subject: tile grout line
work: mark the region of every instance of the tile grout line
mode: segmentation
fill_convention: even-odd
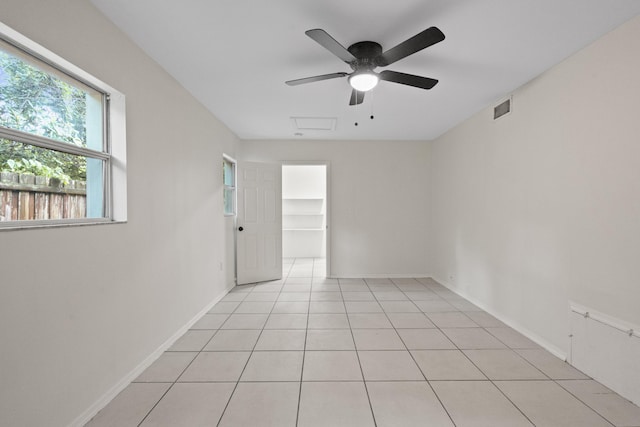
[[[346,308],[346,302],[344,301],[344,297],[341,284],[340,285],[340,280],[338,277],[338,283],[342,299],[343,306],[345,307],[345,314],[349,326],[349,330],[354,344],[354,347],[360,370],[362,377],[362,382],[364,387],[373,421],[375,426],[377,426],[377,423],[367,385],[367,383],[362,366],[359,353],[351,325],[349,314]],[[362,279],[366,287],[366,280]]]
[[[158,400],[152,407],[145,415],[142,419],[137,425],[138,427],[142,425],[142,424],[148,417],[151,413],[168,393],[173,387],[175,384],[175,382],[173,382],[162,395]]]
[[[455,426],[452,416],[444,405],[440,397],[436,392],[431,381],[426,378],[426,374],[421,369],[408,345],[399,333],[399,329],[435,329],[445,336],[452,344],[456,351],[460,352],[469,363],[483,375],[484,379],[470,380],[448,380],[444,379],[440,380],[433,380],[433,382],[489,382],[511,405],[515,407],[522,416],[533,425],[533,421],[525,414],[521,408],[517,406],[495,382],[551,382],[581,403],[610,425],[615,425],[611,421],[568,389],[567,389],[558,382],[564,380],[561,378],[553,378],[532,362],[527,359],[514,348],[510,347],[507,342],[495,335],[487,329],[492,326],[485,327],[470,316],[462,309],[467,306],[461,305],[457,306],[452,304],[449,299],[439,293],[433,288],[437,285],[424,283],[418,279],[413,278],[425,291],[429,291],[436,295],[439,299],[432,301],[442,301],[448,303],[456,310],[451,313],[460,313],[467,317],[472,322],[478,325],[477,329],[484,331],[500,343],[506,347],[504,349],[480,348],[470,348],[464,349],[454,342],[444,333],[442,328],[447,329],[459,329],[456,327],[439,326],[433,322],[429,316],[416,302],[422,300],[415,300],[408,296],[406,292],[420,292],[423,290],[412,288],[413,285],[408,283],[406,287],[402,287],[403,283],[398,284],[392,279],[384,279],[390,283],[373,283],[369,284],[365,278],[360,279],[372,295],[373,299],[382,311],[394,331],[404,346],[404,351],[408,352],[412,360],[422,375],[422,379],[416,380],[371,380],[372,383],[379,382],[423,382],[423,379],[428,385],[452,423]],[[508,350],[512,353],[516,353],[521,360],[542,374],[544,378],[539,378],[521,379],[515,378],[502,380],[489,378],[488,375],[464,352],[474,350]],[[176,384],[180,382],[179,380],[201,354],[213,351],[217,352],[234,351],[239,350],[204,350],[211,342],[222,330],[221,328],[229,321],[232,315],[237,314],[255,314],[253,313],[235,313],[239,308],[248,299],[250,294],[260,293],[258,286],[269,282],[255,284],[246,292],[236,292],[243,295],[236,307],[229,313],[210,313],[213,308],[205,314],[226,314],[227,318],[223,321],[213,334],[200,349],[195,351],[187,350],[180,350],[174,351],[166,350],[165,353],[193,352],[196,353],[192,360],[181,371],[173,381],[167,381],[169,386],[137,425],[140,426],[144,423],[173,388]],[[363,383],[367,397],[374,425],[378,425],[368,388],[368,382],[365,377],[360,357],[359,350],[356,345],[354,331],[351,323],[350,314],[376,314],[381,312],[367,311],[350,313],[347,309],[347,302],[358,302],[358,300],[350,301],[346,301],[344,295],[343,286],[339,278],[336,278],[337,288],[339,293],[344,311],[360,369],[362,380],[313,380],[307,382],[328,382]],[[278,291],[268,291],[277,295],[275,300],[271,308],[267,314],[265,322],[262,326],[254,344],[235,384],[218,419],[217,426],[220,426],[222,420],[241,381],[240,381],[252,357],[256,352],[260,352],[257,347],[261,337],[262,337],[271,316],[274,314],[275,306],[283,293],[288,291],[284,289],[288,279],[295,279],[294,282],[302,282],[307,277],[300,277],[290,278],[283,270],[283,275],[282,284]],[[314,289],[313,285],[316,278],[314,275],[316,259],[312,257],[311,264],[311,282],[309,291],[304,291],[309,295],[306,306],[306,324],[305,333],[302,351],[302,358],[295,425],[297,426],[299,422],[303,382],[310,320],[310,310]],[[420,314],[430,321],[434,328],[398,328],[391,319],[390,315],[395,313],[411,313]],[[382,285],[390,285],[390,289],[394,291],[398,291],[414,306],[420,310],[416,312],[400,310],[387,312],[383,305],[386,302],[396,302],[405,300],[385,299],[378,299],[384,295],[375,295],[388,291]],[[266,380],[262,381],[246,381],[246,383],[293,383],[296,381],[279,381]],[[182,383],[186,384],[191,383],[232,383],[232,381],[187,381]],[[335,292],[333,289],[327,290],[322,289],[316,292]],[[295,266],[296,257],[289,268],[290,272]],[[333,301],[330,299],[325,300],[320,300],[317,302],[326,302]],[[316,351],[335,351],[337,350],[326,349]],[[154,381],[142,382],[143,383],[162,383]],[[190,331],[200,331],[200,329],[190,329],[186,333]],[[385,327],[383,328],[365,328],[368,329],[389,329]],[[399,351],[391,348],[385,351]],[[398,310],[391,305],[390,310]],[[351,285],[347,280],[344,285]],[[256,300],[255,302],[268,302],[266,301]],[[294,328],[283,330],[300,330]],[[440,311],[435,311],[432,313],[440,313]],[[361,302],[371,301],[366,299]],[[595,381],[588,377],[587,380]],[[352,351],[347,349],[341,351]],[[565,380],[572,380],[571,377]],[[306,273],[296,273],[299,274],[308,274]],[[279,351],[288,351],[286,350],[276,350]],[[302,270],[307,271],[303,267]]]
[[[428,379],[427,379],[425,374],[422,370],[400,334],[398,333],[397,329],[389,317],[387,312],[383,308],[383,312],[401,341],[417,368],[420,372],[431,390],[450,420],[453,426],[455,427],[455,423],[449,411],[445,406]],[[403,294],[406,297],[415,305],[426,318],[428,318],[424,312],[411,300],[401,288],[398,288]],[[437,325],[430,320],[437,329]],[[377,300],[375,293],[373,297]],[[390,278],[391,282],[395,284]]]
[[[560,387],[565,391],[582,403],[602,418],[612,426],[615,426],[615,424],[599,412],[599,411],[592,407],[584,401],[576,394],[567,389],[557,382],[560,381],[575,381],[573,380],[566,380],[568,379],[563,380],[559,379],[559,380],[552,379],[553,382]],[[594,381],[596,381],[594,379],[590,378],[587,380]]]
[[[525,419],[535,426],[535,425],[529,418],[514,402],[509,399],[499,387],[483,372],[469,357],[458,345],[454,341],[450,339],[450,340],[460,353],[487,379],[482,381],[487,381],[491,383],[495,389],[507,399],[519,413],[521,413]],[[480,325],[478,324],[478,327],[493,336],[492,334]],[[434,323],[434,324],[438,329],[442,333],[449,338],[441,329],[439,326]],[[506,348],[510,348],[507,345],[498,339],[499,342],[503,344]],[[458,310],[456,311],[464,314],[465,313],[453,306]],[[473,319],[469,318],[472,322],[477,324]],[[439,395],[438,398],[440,400]],[[435,394],[435,388],[434,391]]]
[[[182,370],[176,377],[174,381],[172,381],[170,386],[167,390],[151,409],[147,413],[143,419],[142,419],[138,425],[139,426],[148,418],[151,413],[168,393],[178,382],[179,379],[185,372],[193,363],[196,359],[202,352],[202,350],[194,352],[197,353],[193,358]],[[168,352],[166,350],[163,354]]]
[[[255,351],[255,349],[258,343],[270,316],[272,313],[275,306],[275,301],[260,331],[247,360],[244,365],[242,370],[239,375],[234,387],[230,395],[224,408],[219,417],[216,427],[220,426],[220,424],[238,387],[240,383],[240,380],[246,369]],[[282,286],[278,292],[278,298],[282,290]],[[247,294],[254,292],[253,286],[252,289]],[[240,305],[233,311],[235,312]],[[242,302],[246,299],[246,295],[245,297]],[[232,316],[230,315],[227,320]],[[284,286],[284,280],[283,282],[283,288]],[[243,314],[243,313],[236,313],[239,314]],[[247,314],[251,313],[244,313]]]
[[[496,336],[484,326],[478,324],[478,328],[484,330],[500,342],[505,345],[505,350],[510,350],[515,353],[529,365],[544,375],[547,379],[514,379],[494,380],[489,378],[468,356],[464,351],[464,349],[460,348],[456,343],[452,343],[465,357],[476,369],[484,375],[486,379],[482,380],[468,380],[471,381],[486,381],[491,382],[510,403],[518,409],[527,420],[531,421],[510,398],[508,398],[496,384],[494,381],[503,381],[507,382],[512,381],[552,381],[557,384],[557,381],[547,375],[517,352],[498,337]],[[465,311],[452,304],[445,298],[440,295],[424,283],[415,280],[427,290],[434,293],[438,297],[437,301],[442,301],[452,305],[455,309],[452,313],[460,313],[468,317],[470,321],[477,324],[474,320],[467,315]],[[390,322],[395,332],[398,333],[397,329],[389,317],[387,311],[385,311],[381,303],[385,301],[395,301],[393,300],[379,300],[375,293],[376,292],[385,292],[385,290],[380,290],[378,289],[374,291],[366,280],[367,279],[362,279],[372,294],[375,300],[381,307],[386,317]],[[420,310],[418,313],[425,315],[425,317],[429,318],[428,314],[415,304],[415,301],[406,295],[406,291],[403,289],[391,279],[389,279],[392,285],[407,298],[407,302],[410,302]],[[352,341],[353,339],[353,333],[350,322],[349,314],[346,309],[346,303],[342,289],[342,286],[338,282],[338,286],[342,298],[343,306],[345,306],[345,313],[349,323],[349,327],[352,333]],[[608,423],[611,423],[597,411],[572,393],[567,390],[568,394],[569,393],[590,409],[595,412]],[[422,373],[424,378],[430,386],[443,408],[449,416],[450,419],[451,417],[448,412],[440,400],[440,398],[431,385],[429,380],[424,377],[424,373]],[[305,353],[306,351],[306,340],[308,332],[308,324],[309,310],[307,313],[307,329],[305,332]],[[442,333],[441,327],[434,323],[435,329],[439,330]],[[366,381],[360,364],[361,371],[366,389]],[[407,350],[416,364],[415,360],[411,352],[407,347]],[[313,293],[313,275],[312,278],[312,287],[309,293]],[[406,344],[400,335],[398,334],[399,337],[405,346],[406,348]],[[454,327],[452,325],[451,329],[457,329],[458,327]],[[403,380],[398,380],[398,382],[407,382]],[[330,382],[341,382],[336,380]],[[558,384],[564,390],[566,390],[565,388]],[[366,311],[360,314],[367,314]],[[360,382],[358,381],[347,381],[350,382]],[[375,314],[375,312],[371,312],[370,314]],[[460,381],[468,381],[466,380],[457,380]],[[311,300],[309,300],[309,308]],[[361,300],[365,302],[369,300]],[[483,349],[475,349],[477,350],[485,350]],[[356,355],[358,350],[356,348]],[[360,362],[358,354],[358,361]],[[460,328],[467,328],[465,327],[459,327]],[[469,350],[475,350],[473,349],[466,349]],[[398,313],[404,313],[403,311]],[[423,329],[422,327],[417,329]],[[371,408],[371,403],[369,398]],[[302,387],[302,380],[301,385]],[[368,388],[367,393],[368,395]]]
[[[312,262],[312,272],[311,285],[309,293],[309,298],[307,306],[306,320],[305,337],[303,347],[303,355],[301,371],[300,376],[300,380],[297,406],[295,426],[298,426],[300,413],[300,407],[302,394],[302,390],[304,370],[304,366],[306,358],[306,346],[308,334],[309,316],[310,313],[311,295],[313,287],[313,268],[315,264],[315,258]]]
[[[487,374],[476,365],[464,351],[460,346],[451,340],[454,345],[463,356],[485,377],[486,381],[490,382],[493,387],[498,390],[499,393],[505,397],[522,416],[534,426],[536,426],[523,411],[520,407],[519,407],[495,384],[493,380],[489,378]],[[489,332],[485,328],[478,324],[478,327],[486,332],[492,336],[494,335]],[[496,337],[495,338],[508,349],[510,349],[510,347]],[[472,320],[474,319],[468,318],[473,322],[477,324],[478,323]],[[460,310],[457,311],[465,314]],[[440,331],[446,336],[442,330]],[[436,327],[440,328],[436,324]],[[481,350],[480,348],[475,350]]]
[[[145,421],[153,411],[165,397],[173,387],[177,384],[179,379],[184,373],[193,363],[196,359],[203,351],[203,350],[218,332],[221,328],[218,328],[207,342],[202,347],[193,358],[178,375],[168,388],[153,406],[146,414],[143,418],[138,424],[138,427],[140,427]],[[225,320],[220,326],[224,325],[231,315],[232,314],[227,314],[227,318]],[[167,350],[162,354],[172,351]],[[207,312],[203,317],[211,313]],[[245,296],[242,301],[241,302],[247,297]],[[236,307],[234,311],[238,308]],[[185,333],[189,331],[188,329]],[[229,401],[231,397],[230,395]]]
[[[498,337],[486,328],[481,326],[488,333],[506,346],[510,350],[527,363],[547,378],[545,379],[524,379],[490,380],[493,384],[496,381],[551,381],[566,391],[602,418],[613,426],[614,424],[601,414],[594,408],[585,402],[578,396],[563,387],[558,381],[563,379],[555,379],[548,375],[515,350],[525,350],[530,348],[515,348],[511,347],[503,340]],[[498,386],[494,384],[501,392],[504,395],[502,391]],[[510,401],[512,400],[505,395],[506,398]],[[588,379],[593,380],[590,376]],[[511,402],[516,406],[515,403]]]

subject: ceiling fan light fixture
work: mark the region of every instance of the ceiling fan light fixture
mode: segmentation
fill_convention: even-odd
[[[379,78],[377,74],[370,70],[366,70],[361,72],[355,72],[350,76],[348,80],[351,87],[357,91],[362,92],[366,92],[374,88],[379,82]]]

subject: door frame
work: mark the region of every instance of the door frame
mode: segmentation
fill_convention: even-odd
[[[331,278],[331,235],[332,231],[331,222],[331,176],[330,169],[331,171],[330,161],[326,160],[287,160],[281,162],[282,166],[302,166],[307,165],[311,166],[318,165],[322,165],[326,167],[325,172],[326,176],[325,177],[325,220],[326,224],[325,229],[325,250],[326,270],[325,274],[327,278]]]

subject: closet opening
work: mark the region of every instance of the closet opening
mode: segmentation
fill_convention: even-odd
[[[298,270],[306,273],[310,271],[313,277],[329,277],[329,260],[328,193],[328,165],[324,163],[310,163],[300,164],[288,163],[282,165],[282,220],[283,236],[282,243],[283,265],[284,269]]]

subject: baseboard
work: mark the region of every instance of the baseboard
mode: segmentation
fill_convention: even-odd
[[[480,308],[500,321],[523,335],[543,348],[562,360],[567,361],[567,353],[545,339],[534,333],[511,319],[507,318],[501,314],[495,311],[482,302],[469,295],[459,291],[446,281],[442,280],[436,276],[432,278],[447,288]]]
[[[197,314],[133,369],[104,394],[69,425],[69,427],[82,427],[92,419],[99,411],[105,407],[123,390],[168,349],[189,329],[234,287],[230,284],[224,292],[209,303]]]
[[[337,279],[354,279],[363,278],[361,279],[388,278],[392,279],[395,278],[427,278],[431,276],[427,273],[403,274],[388,273],[378,274],[367,274],[369,273],[355,274],[350,273],[348,274],[332,274],[328,276],[328,278]]]

